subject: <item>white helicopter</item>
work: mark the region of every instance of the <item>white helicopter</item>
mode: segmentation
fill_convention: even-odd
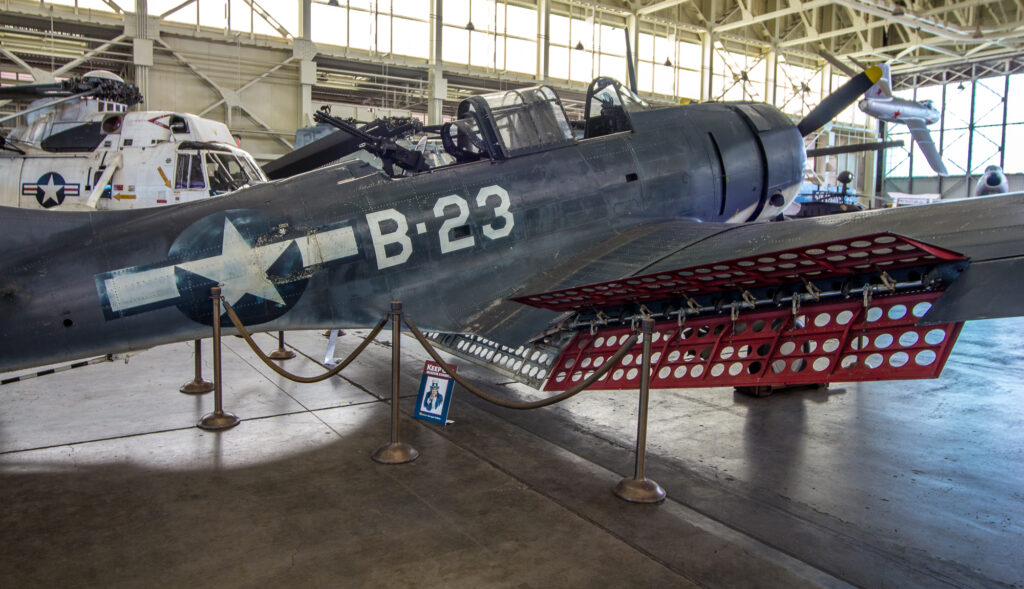
[[[196,200],[230,192],[243,186],[268,180],[249,153],[237,147],[227,125],[191,114],[166,111],[127,112],[129,107],[143,100],[136,87],[107,71],[92,71],[81,77],[50,84],[33,84],[0,88],[0,99],[36,98],[27,109],[0,119],[0,123],[21,116],[25,122],[0,138],[0,187],[0,206],[60,210],[145,208]]]

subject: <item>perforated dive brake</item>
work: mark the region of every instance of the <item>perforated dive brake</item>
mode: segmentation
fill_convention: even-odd
[[[550,369],[546,390],[566,390],[603,364],[634,327],[639,316],[656,318],[650,386],[664,388],[707,386],[777,386],[848,381],[931,378],[939,375],[963,324],[916,325],[968,262],[962,255],[894,234],[874,234],[720,262],[522,297],[518,301],[538,307],[576,313],[571,325],[577,332]],[[639,387],[640,344],[620,365],[593,386],[601,390]]]

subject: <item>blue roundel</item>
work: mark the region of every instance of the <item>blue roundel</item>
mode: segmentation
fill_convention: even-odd
[[[300,298],[308,281],[299,247],[288,234],[289,223],[283,218],[257,210],[236,209],[215,213],[192,224],[176,238],[168,253],[169,261],[175,265],[174,274],[179,296],[177,306],[186,316],[199,323],[211,326],[213,313],[210,287],[221,285],[223,298],[231,304],[245,325],[256,325],[276,319],[292,308]],[[231,326],[230,319],[222,313],[221,326]]]
[[[35,186],[35,191],[34,196],[39,205],[45,208],[51,208],[61,205],[64,201],[68,191],[65,179],[58,172],[48,172],[41,176]],[[74,185],[75,191],[75,196],[77,196],[77,185]]]

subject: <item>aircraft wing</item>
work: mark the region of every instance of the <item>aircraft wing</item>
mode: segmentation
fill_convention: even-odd
[[[944,321],[959,321],[1024,315],[1024,297],[993,296],[1002,287],[990,281],[974,284],[969,278],[988,267],[987,275],[1024,270],[1024,192],[988,198],[985,217],[977,216],[976,199],[941,202],[925,206],[875,210],[778,222],[745,224],[702,223],[686,220],[638,228],[564,260],[555,272],[539,275],[510,294],[507,301],[480,314],[469,331],[504,341],[535,334],[514,333],[505,326],[515,323],[515,316],[526,311],[510,302],[526,300],[527,295],[585,286],[589,284],[703,265],[776,251],[810,248],[839,239],[853,240],[859,237],[888,232],[963,255],[970,263],[965,280],[957,280],[955,290],[962,302],[955,310],[942,303],[928,314]],[[1006,285],[1006,292],[1017,292],[1012,285]],[[1012,219],[1009,230],[1005,225],[1008,219]]]
[[[949,175],[947,171],[936,146],[925,123],[921,120],[917,119],[908,119],[904,121],[908,126],[913,138],[925,156],[931,168],[940,175],[944,176]]]
[[[969,201],[953,201],[929,206],[879,210],[774,223],[731,225],[679,222],[657,228],[648,241],[629,237],[564,262],[564,269],[576,268],[558,279],[539,280],[561,288],[533,291],[528,284],[515,299],[524,309],[508,311],[507,320],[546,310],[555,319],[546,333],[534,335],[534,348],[558,359],[532,368],[532,383],[547,377],[547,390],[563,390],[577,383],[614,352],[641,314],[655,318],[657,332],[652,387],[765,386],[864,380],[937,377],[965,320],[1024,315],[1024,299],[1010,294],[1024,289],[1024,195],[990,199],[990,216],[971,216]],[[635,372],[628,366],[598,382],[595,388],[636,388]],[[492,332],[502,342],[500,321],[474,333]],[[654,247],[674,232],[681,237],[674,246]],[[639,363],[639,343],[631,359]]]
[[[567,257],[551,271],[535,275],[529,281],[509,292],[506,300],[478,312],[466,330],[502,342],[521,342],[536,335],[536,326],[556,320],[558,313],[519,304],[512,299],[529,293],[568,288],[572,286],[615,279],[641,271],[666,256],[674,255],[681,249],[731,229],[736,226],[722,223],[703,223],[689,220],[641,226],[618,234],[614,238],[595,244],[583,252]]]

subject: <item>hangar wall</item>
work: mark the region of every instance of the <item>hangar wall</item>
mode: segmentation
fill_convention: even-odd
[[[742,20],[710,31],[684,22],[669,22],[644,7],[633,13],[619,7],[574,0],[538,0],[533,3],[457,0],[424,0],[329,1],[285,0],[266,5],[238,0],[4,0],[0,7],[5,19],[0,31],[0,83],[27,82],[99,68],[111,70],[140,85],[146,97],[145,108],[183,110],[224,121],[258,159],[268,160],[290,151],[295,128],[308,125],[315,105],[325,103],[448,116],[464,95],[547,82],[558,89],[569,111],[580,110],[586,83],[596,74],[625,78],[625,45],[621,27],[631,26],[642,94],[654,103],[676,103],[681,95],[704,99],[768,101],[798,118],[845,79],[837,70],[787,41],[778,47],[732,33]],[[1011,59],[996,66],[972,64],[957,79],[918,73],[895,82],[922,87],[918,90],[902,90],[905,97],[933,95],[936,82],[952,86],[1017,71],[1018,62]],[[930,185],[920,164],[899,164],[913,158],[911,149],[888,151],[884,172],[889,176],[882,189],[920,192]],[[876,159],[817,158],[814,171],[821,183],[834,183],[838,171],[853,169],[861,192],[874,191]],[[853,106],[816,142],[819,146],[853,143],[874,137],[874,129]],[[992,154],[958,167],[969,180],[944,179],[938,191],[949,197],[965,196]],[[140,42],[151,42],[151,62],[138,62]],[[942,138],[950,155],[959,148],[952,135]],[[967,121],[971,135],[987,133]],[[1003,162],[1007,146],[999,145],[997,156]]]

